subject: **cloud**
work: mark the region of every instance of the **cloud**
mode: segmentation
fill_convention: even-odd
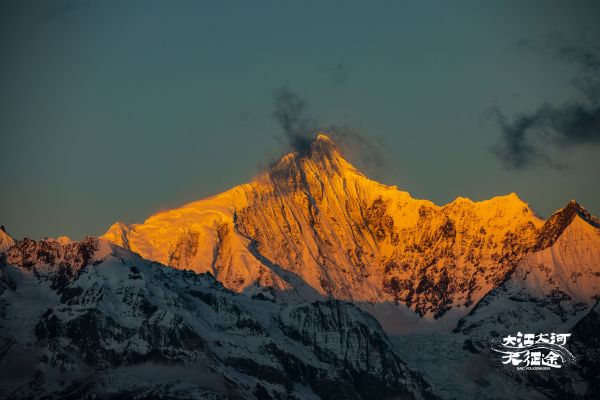
[[[386,147],[381,138],[365,135],[350,124],[326,124],[319,122],[307,112],[308,101],[286,86],[281,86],[272,92],[273,107],[272,115],[280,127],[287,146],[293,151],[303,156],[309,153],[311,144],[318,132],[323,132],[330,136],[342,153],[360,167],[364,167],[378,177],[385,175],[386,163],[385,151]]]
[[[538,52],[576,66],[580,72],[570,82],[579,94],[574,99],[559,105],[544,103],[532,112],[513,115],[510,119],[499,109],[495,109],[493,114],[501,132],[500,140],[491,150],[507,168],[522,169],[541,164],[555,168],[560,168],[565,166],[549,155],[553,150],[600,144],[600,53],[597,48],[585,47],[571,43],[564,36],[555,33],[548,36],[539,43],[523,40],[518,44],[521,50]]]
[[[302,155],[306,154],[310,149],[310,144],[313,139],[313,136],[318,130],[315,120],[307,116],[306,111],[307,104],[305,100],[286,86],[283,86],[273,91],[274,108],[272,114],[280,126],[285,137],[292,150]]]
[[[387,156],[387,146],[382,138],[375,136],[368,136],[360,132],[354,127],[348,124],[342,125],[330,125],[325,131],[335,142],[344,156],[356,163],[358,167],[367,169],[375,178],[385,178],[388,165]]]

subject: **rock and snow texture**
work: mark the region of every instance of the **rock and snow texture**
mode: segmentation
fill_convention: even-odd
[[[375,319],[351,304],[333,300],[310,303],[279,304],[264,297],[237,294],[223,287],[212,275],[174,269],[144,259],[107,241],[91,238],[62,245],[56,239],[38,242],[26,239],[11,247],[0,269],[0,398],[159,398],[197,399],[214,398],[255,398],[326,399],[435,398],[427,384],[397,357],[388,338]]]
[[[504,398],[543,399],[595,399],[600,397],[600,387],[597,383],[600,369],[597,357],[600,353],[599,331],[600,327],[598,299],[600,295],[600,230],[596,219],[574,202],[570,202],[567,206],[554,214],[541,229],[540,239],[533,252],[522,257],[507,279],[483,298],[468,315],[461,319],[454,333],[405,336],[394,339],[398,353],[409,365],[423,373],[441,397],[471,399]],[[502,365],[498,356],[490,351],[491,346],[507,335],[514,335],[518,332],[541,332],[572,333],[568,348],[575,356],[577,363],[552,373],[515,371],[511,366]],[[418,348],[417,352],[406,350]]]
[[[576,203],[571,202],[564,208],[555,213],[543,227],[542,232],[559,232],[551,235],[553,240],[541,240],[535,251],[524,256],[507,280],[487,294],[473,310],[459,322],[458,330],[473,337],[485,338],[501,336],[516,329],[521,330],[534,329],[538,330],[563,328],[567,330],[588,312],[600,294],[600,230],[593,219]]]
[[[366,178],[339,155],[332,141],[320,135],[307,155],[289,154],[258,179],[212,198],[154,215],[138,226],[115,225],[104,237],[148,257],[174,266],[213,273],[225,286],[235,291],[277,297],[314,299],[323,296],[349,300],[378,317],[387,332],[405,334],[393,339],[400,357],[422,373],[442,398],[552,398],[598,398],[598,364],[593,357],[600,352],[597,341],[598,311],[594,304],[600,293],[600,221],[573,201],[544,221],[537,216],[515,193],[476,203],[462,197],[442,207]],[[585,336],[578,339],[574,352],[582,364],[551,376],[521,376],[505,368],[489,350],[494,340],[517,331],[545,332],[563,331]]]
[[[515,193],[479,202],[460,197],[444,206],[413,198],[406,192],[370,180],[358,171],[340,155],[334,143],[326,135],[319,135],[306,154],[289,154],[253,181],[213,197],[153,215],[141,224],[115,223],[103,237],[149,259],[178,268],[211,273],[228,288],[238,292],[265,293],[270,296],[313,300],[326,297],[352,301],[376,314],[389,332],[403,332],[406,328],[404,321],[419,320],[426,326],[450,329],[489,291],[500,284],[521,258],[553,238],[557,233],[544,229],[544,222]],[[578,252],[583,246],[575,241],[573,251]]]
[[[136,396],[140,398],[432,398],[583,398],[598,398],[599,313],[597,300],[600,295],[600,221],[572,201],[544,222],[515,193],[476,203],[462,197],[444,206],[413,198],[407,193],[368,179],[341,157],[332,140],[320,134],[305,154],[289,154],[255,180],[213,197],[153,215],[142,224],[115,223],[102,238],[73,242],[67,238],[15,241],[0,230],[0,397],[113,398]],[[503,367],[488,350],[495,339],[517,332],[571,332],[578,338],[573,351],[581,364],[553,375],[520,375]],[[388,332],[406,334],[391,341],[380,326]]]

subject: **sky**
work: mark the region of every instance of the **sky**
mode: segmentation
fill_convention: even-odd
[[[377,162],[363,160],[360,142],[347,157],[369,176],[441,205],[461,195],[478,201],[515,191],[544,218],[574,198],[595,215],[600,215],[600,147],[598,109],[598,49],[600,45],[600,4],[596,1],[514,1],[492,2],[462,1],[296,1],[67,1],[4,1],[0,3],[0,221],[15,238],[67,235],[75,239],[104,233],[113,222],[139,223],[158,211],[210,196],[252,179],[265,165],[291,149],[274,113],[282,89],[305,104],[304,114],[324,125],[348,126],[368,143],[375,143]]]

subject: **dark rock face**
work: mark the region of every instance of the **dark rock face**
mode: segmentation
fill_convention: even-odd
[[[478,202],[461,197],[441,207],[428,201],[412,198],[410,194],[368,179],[343,158],[332,141],[324,135],[319,135],[313,142],[307,143],[302,152],[290,153],[250,183],[238,186],[213,198],[193,203],[181,208],[156,214],[143,224],[130,226],[119,223],[113,225],[105,236],[109,240],[139,252],[147,258],[181,268],[212,272],[225,286],[238,292],[260,291],[256,288],[270,287],[277,291],[276,298],[296,297],[311,301],[329,297],[361,304],[374,304],[391,321],[388,304],[406,305],[426,325],[430,317],[450,326],[466,314],[489,290],[501,284],[525,255],[549,247],[577,214],[596,227],[600,223],[573,201],[545,223],[514,193]],[[394,323],[385,323],[385,327],[400,326],[405,308],[400,306]],[[584,245],[576,243],[572,246],[580,249]]]
[[[399,241],[398,235],[394,227],[394,222],[391,216],[387,214],[388,204],[378,197],[366,210],[365,215],[365,222],[371,233],[377,242],[383,242],[388,238],[393,245],[397,245]]]
[[[172,269],[143,259],[118,247],[92,240],[65,245],[24,240],[9,251],[10,264],[0,267],[3,290],[0,295],[0,370],[26,365],[16,378],[0,385],[0,396],[6,398],[190,398],[295,398],[316,397],[326,399],[435,398],[428,386],[418,374],[407,368],[395,353],[385,333],[372,317],[350,304],[336,301],[282,305],[233,293],[216,281],[212,275]]]
[[[521,296],[510,296],[512,312],[508,314],[503,307],[499,307],[493,303],[507,301],[506,296],[511,292],[505,287],[496,289],[474,308],[473,313],[462,320],[454,333],[464,338],[463,350],[483,356],[488,360],[499,359],[486,372],[488,376],[500,376],[511,379],[508,384],[520,387],[530,395],[547,399],[596,399],[600,394],[598,379],[600,372],[600,364],[598,360],[600,353],[600,341],[597,333],[600,328],[600,316],[597,305],[591,309],[584,306],[570,308],[565,306],[566,299],[561,298],[561,304],[552,299],[543,299]],[[572,334],[566,346],[575,357],[576,363],[566,365],[549,373],[536,373],[524,374],[500,363],[499,357],[490,350],[490,345],[508,334],[516,332],[562,332]],[[495,314],[488,314],[486,308],[497,307]],[[578,319],[581,314],[585,314],[574,326],[572,321]],[[488,317],[481,318],[480,314],[486,314]],[[519,307],[520,312],[513,311]]]
[[[314,372],[291,360],[287,360],[286,364],[292,363],[299,373],[298,377],[309,384],[321,398],[386,398],[393,397],[395,393],[406,393],[406,398],[410,398],[408,388],[394,377],[400,375],[412,375],[415,380],[420,379],[411,372],[393,355],[392,346],[387,337],[378,329],[376,320],[349,304],[337,301],[328,301],[293,307],[284,308],[279,315],[279,325],[286,336],[312,349],[319,361],[333,365],[348,378],[343,383],[332,381],[324,385],[315,381]],[[373,375],[371,371],[379,371]]]
[[[573,352],[577,360],[576,368],[585,381],[588,382],[588,386],[582,397],[585,399],[596,399],[600,398],[600,321],[600,304],[596,303],[595,307],[583,318],[578,322],[572,330],[572,334],[578,338],[573,347]]]
[[[70,243],[63,246],[59,242],[52,240],[36,241],[26,238],[17,242],[8,250],[7,254],[6,263],[30,270],[35,274],[50,281],[53,289],[61,290],[79,273],[81,269],[89,265],[92,261],[94,253],[98,250],[98,239],[93,237],[87,237],[83,241]],[[39,271],[36,266],[44,268],[51,267],[44,272]]]
[[[597,398],[599,393],[597,380],[600,369],[597,359],[600,346],[597,331],[599,324],[597,299],[600,288],[599,274],[600,268],[600,258],[598,252],[599,231],[576,203],[572,203],[552,216],[542,229],[539,242],[540,250],[527,255],[500,285],[491,290],[468,314],[460,320],[455,330],[454,340],[462,340],[464,350],[491,360],[495,357],[490,347],[508,335],[513,335],[517,332],[542,333],[572,333],[566,347],[574,354],[576,363],[566,365],[549,373],[534,373],[524,374],[500,363],[493,364],[485,374],[496,379],[512,379],[508,384],[515,385],[542,398],[555,399],[573,398],[578,399]],[[576,240],[586,249],[574,249],[572,244]]]
[[[600,228],[600,220],[592,215],[586,210],[573,200],[570,202],[562,209],[553,214],[543,226],[540,231],[537,242],[533,249],[535,251],[541,250],[551,246],[560,236],[566,228],[573,220],[577,216],[578,216],[597,228]]]
[[[465,200],[438,207],[425,201],[390,198],[380,195],[370,195],[359,178],[351,187],[349,178],[338,170],[305,160],[289,159],[272,180],[273,188],[258,186],[248,192],[249,205],[235,211],[234,230],[251,239],[255,252],[274,263],[298,274],[314,287],[335,298],[348,300],[389,301],[405,304],[421,316],[430,315],[438,320],[454,307],[470,307],[480,294],[482,288],[500,283],[524,254],[531,251],[537,240],[538,228],[533,221],[538,221],[524,202],[509,196],[484,207]],[[364,283],[377,276],[381,292],[367,299],[363,292],[373,287]],[[405,216],[409,224],[397,216]],[[312,276],[319,278],[313,284]]]

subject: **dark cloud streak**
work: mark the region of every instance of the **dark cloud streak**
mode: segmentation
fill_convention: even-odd
[[[495,119],[501,131],[501,138],[491,151],[510,169],[522,169],[541,164],[555,168],[564,166],[547,155],[557,149],[567,149],[588,144],[595,145],[600,144],[600,56],[597,48],[587,48],[573,44],[558,33],[547,36],[540,44],[525,40],[518,43],[521,50],[534,51],[553,56],[566,63],[575,65],[580,71],[571,82],[579,94],[577,98],[559,105],[544,103],[532,112],[514,115],[510,120],[498,109],[494,110]]]
[[[273,90],[274,108],[272,114],[280,126],[285,137],[292,150],[303,155],[307,153],[310,149],[310,144],[312,140],[312,135],[318,130],[316,122],[306,114],[307,101],[295,93],[285,86]]]
[[[305,99],[286,86],[282,86],[274,90],[272,94],[273,102],[273,108],[272,115],[280,127],[289,148],[302,156],[309,153],[311,144],[318,132],[323,132],[332,138],[342,153],[358,163],[360,167],[366,168],[378,177],[385,175],[386,166],[385,145],[381,139],[368,137],[349,124],[333,125],[322,124],[307,113],[308,103]]]

